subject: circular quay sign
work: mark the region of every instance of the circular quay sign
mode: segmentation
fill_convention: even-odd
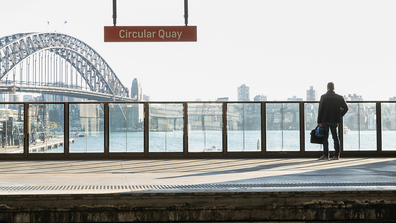
[[[184,42],[188,41],[197,42],[197,26],[105,26],[104,29],[104,41],[107,42]]]
[[[104,42],[197,42],[197,26],[188,26],[188,0],[184,0],[184,10],[185,26],[116,26],[117,10],[117,0],[113,0],[113,26],[104,26]]]

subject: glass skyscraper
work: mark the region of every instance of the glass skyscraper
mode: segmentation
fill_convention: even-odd
[[[134,78],[133,82],[132,80],[131,94],[131,98],[135,99],[135,101],[142,101],[143,99],[142,88],[140,83],[138,79],[136,78]]]

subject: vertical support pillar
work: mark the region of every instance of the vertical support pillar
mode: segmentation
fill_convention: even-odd
[[[149,153],[149,130],[150,132],[149,125],[149,104],[148,102],[144,102],[144,156],[147,157],[148,157]]]
[[[32,59],[32,72],[33,78],[32,76],[33,85],[36,86],[36,56],[37,55],[33,54]]]
[[[65,157],[67,158],[69,157],[70,147],[70,136],[69,123],[70,117],[69,104],[70,103],[66,102],[64,104],[64,140],[65,138],[64,145],[65,145],[64,149]]]
[[[51,67],[51,54],[48,50],[47,57],[47,72],[48,70],[46,77],[47,80],[46,81],[47,86],[51,86],[48,84],[50,83]]]
[[[47,75],[49,72],[47,65],[48,65],[48,55],[47,51],[44,51],[44,77],[42,82],[44,83],[43,85],[45,86],[45,83],[48,83],[47,76]]]
[[[300,129],[300,153],[303,157],[304,156],[305,150],[305,104],[304,102],[300,102],[299,105],[299,111]]]
[[[29,128],[30,124],[29,119],[29,103],[25,102],[24,105],[24,158],[26,159],[28,158],[29,150]]]
[[[104,149],[105,157],[108,158],[109,156],[109,133],[110,135],[109,128],[109,116],[110,118],[109,111],[109,103],[107,102],[105,103],[104,104]]]
[[[228,103],[224,102],[222,104],[222,133],[223,151],[223,156],[226,157],[227,157],[228,140],[227,135],[227,104]]]
[[[379,156],[381,155],[382,151],[382,111],[381,102],[376,102],[376,123],[377,141],[377,152]]]
[[[24,65],[23,60],[20,64],[20,85],[23,85],[23,63]]]
[[[261,136],[262,156],[265,157],[266,153],[266,119],[266,102],[262,102],[261,105]]]
[[[185,102],[183,104],[183,153],[184,157],[188,157],[188,104],[189,103]]]
[[[27,65],[26,74],[26,84],[29,85],[30,85],[30,79],[29,75],[30,69],[30,57],[29,57],[25,60],[27,60],[27,64],[26,67]]]
[[[344,138],[343,123],[343,118],[341,123],[339,123],[338,130],[339,142],[340,140],[339,144],[340,142],[340,155],[344,150],[343,151],[344,147]],[[322,146],[321,146],[322,148],[324,147]]]
[[[44,67],[43,62],[44,64],[43,59],[43,54],[44,53],[40,52],[39,60],[40,60],[39,64],[39,68],[40,72],[39,71],[40,75],[39,73],[40,77],[39,75],[40,79],[39,82],[40,82],[39,86],[42,86],[43,82],[43,76],[44,70],[43,72]]]

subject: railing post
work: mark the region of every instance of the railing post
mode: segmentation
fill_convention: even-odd
[[[303,157],[304,156],[305,150],[305,103],[303,102],[299,102],[299,107],[300,129],[300,153]]]
[[[110,118],[109,111],[109,102],[105,102],[107,103],[104,103],[104,149],[105,157],[108,158],[109,156],[109,133],[110,135],[109,128],[109,121],[110,123],[109,116]]]
[[[28,158],[29,148],[29,114],[29,103],[25,102],[24,105],[24,137],[24,158],[26,159]]]
[[[262,102],[261,105],[261,136],[262,156],[265,157],[266,153],[266,127],[267,129],[266,122],[266,102]]]
[[[382,151],[382,111],[381,102],[376,102],[376,122],[377,144],[377,151],[378,155],[381,155]]]
[[[149,125],[149,104],[148,102],[144,102],[144,156],[147,157],[148,157],[149,153],[149,130],[150,132]]]
[[[70,122],[69,103],[67,102],[65,102],[64,107],[64,145],[65,145],[64,149],[65,157],[67,158],[69,157],[70,147],[70,139],[69,120]]]
[[[227,104],[228,103],[224,102],[222,104],[222,123],[223,121],[222,130],[223,130],[222,133],[223,151],[223,156],[226,157],[227,157],[227,150],[228,146],[227,135]]]
[[[341,152],[341,155],[344,150],[344,140],[343,133],[344,135],[343,127],[343,119],[342,117],[342,121],[340,124],[339,122],[338,131],[339,138],[340,148],[340,154]]]
[[[188,157],[188,104],[189,103],[185,102],[183,104],[183,153],[184,157]]]

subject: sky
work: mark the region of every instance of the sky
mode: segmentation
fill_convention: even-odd
[[[143,94],[149,95],[152,101],[194,101],[199,98],[204,101],[213,101],[221,97],[228,97],[232,101],[237,100],[237,87],[244,84],[250,87],[250,99],[257,95],[266,95],[269,100],[283,101],[294,96],[306,99],[306,90],[313,86],[318,95],[326,93],[326,84],[330,81],[335,83],[336,93],[343,95],[354,94],[362,95],[364,100],[387,100],[396,95],[396,12],[396,1],[392,0],[189,0],[189,25],[197,26],[197,42],[135,43],[112,43],[104,42],[104,26],[112,26],[112,0],[19,0],[7,1],[1,0],[0,27],[0,37],[27,32],[54,32],[63,33],[79,39],[92,47],[106,60],[124,85],[130,88],[134,78],[138,78],[142,84]],[[184,25],[183,0],[117,0],[117,26],[165,26]]]

